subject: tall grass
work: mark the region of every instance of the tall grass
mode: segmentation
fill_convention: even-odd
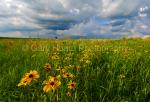
[[[135,39],[107,40],[103,39],[99,40],[93,39],[66,40],[38,39],[0,39],[0,101],[9,102],[51,102],[49,101],[56,102],[69,102],[73,101],[74,102],[148,102],[150,95],[150,40],[142,39]],[[58,92],[51,92],[47,93],[43,92],[43,87],[42,82],[50,75],[57,75],[61,74],[54,70],[60,67],[68,69],[67,70],[75,75],[74,81],[78,84],[75,90],[72,91],[73,95],[70,97],[66,95],[67,91],[66,83],[70,80],[62,80],[62,84]],[[40,73],[40,79],[32,83],[28,86],[22,87],[17,87],[17,85],[24,74],[29,71],[34,69]],[[45,63],[51,64],[53,68],[52,72],[47,74],[44,70]],[[60,59],[52,59],[55,53]],[[55,98],[57,93],[57,99]]]

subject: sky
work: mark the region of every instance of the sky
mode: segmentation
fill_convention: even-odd
[[[133,37],[142,37],[150,34],[150,0],[0,0],[0,37],[38,37],[47,38],[51,37],[66,38],[94,38],[110,38]]]

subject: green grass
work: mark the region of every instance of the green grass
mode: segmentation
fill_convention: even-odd
[[[4,38],[0,40],[0,102],[57,102],[55,101],[62,102],[148,102],[150,95],[150,40],[146,39],[122,39],[118,40],[96,39],[82,39],[75,40],[63,39],[59,40],[49,39],[10,39]],[[43,93],[43,87],[42,82],[50,75],[59,75],[60,73],[56,71],[57,67],[67,68],[67,71],[77,76],[73,79],[77,84],[76,90],[72,90],[73,96],[69,98],[66,94],[67,90],[67,83],[71,80],[62,78],[61,83],[62,81],[61,87],[55,92]],[[35,69],[40,73],[40,77],[37,81],[33,81],[30,86],[21,87],[17,87],[17,85],[20,81],[24,74]],[[45,63],[50,63],[53,68],[52,72],[48,73],[45,72],[43,66],[44,68]],[[54,52],[59,56],[59,60],[54,60],[48,56],[53,56]],[[76,66],[80,66],[80,70],[76,70]],[[65,67],[69,66],[70,68]]]

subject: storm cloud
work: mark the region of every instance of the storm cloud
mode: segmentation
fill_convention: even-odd
[[[150,23],[150,0],[0,0],[0,36],[5,37],[36,37],[37,35],[41,37],[52,37],[56,36],[65,37],[77,36],[94,37],[107,37],[111,38],[112,37],[135,36],[142,36],[150,34],[150,29],[149,31]]]

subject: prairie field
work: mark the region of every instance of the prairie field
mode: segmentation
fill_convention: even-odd
[[[10,39],[4,38],[0,40],[0,102],[148,102],[150,98],[150,39],[142,39],[138,38],[126,39],[127,38],[121,39]]]

